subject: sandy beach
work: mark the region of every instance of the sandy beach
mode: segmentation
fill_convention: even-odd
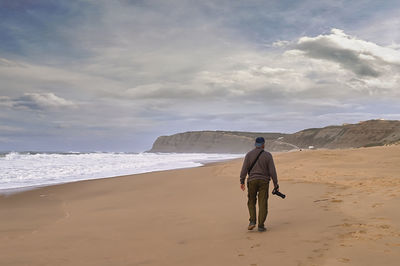
[[[267,265],[400,265],[400,145],[395,146],[340,150],[312,150],[274,154],[281,191],[287,195],[286,200],[270,195],[267,223],[267,232],[248,231],[247,193],[240,190],[239,177],[242,159],[213,164],[197,168],[175,170],[87,181],[51,186],[6,196],[0,196],[0,265]]]

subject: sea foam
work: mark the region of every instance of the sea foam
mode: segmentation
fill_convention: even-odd
[[[242,154],[210,154],[192,153],[188,154],[174,153],[141,153],[137,154],[129,153],[23,153],[12,152],[8,153],[3,153],[0,157],[0,190],[18,189],[23,188],[55,184],[92,179],[111,177],[123,175],[143,173],[157,171],[201,166],[205,163],[230,159],[239,158],[243,156]]]

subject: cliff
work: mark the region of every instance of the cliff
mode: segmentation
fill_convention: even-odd
[[[292,145],[282,144],[273,141],[286,135],[287,134],[275,133],[238,132],[234,131],[197,131],[193,132],[180,133],[169,136],[161,136],[155,141],[150,152],[184,152],[215,153],[245,153],[254,146],[254,139],[259,136],[261,136],[265,138],[267,142],[267,149],[272,151],[289,150],[293,149]]]
[[[400,140],[400,121],[382,120],[369,120],[354,124],[347,124],[340,126],[330,126],[322,128],[308,129],[292,134],[288,135],[283,138],[284,141],[291,143],[301,148],[306,148],[313,145],[316,148],[326,148],[330,149],[345,148],[355,148],[373,146],[379,146],[393,143]]]
[[[150,152],[178,152],[221,153],[244,153],[254,147],[254,139],[259,136],[266,138],[266,150],[273,151],[287,151],[295,149],[305,149],[310,147],[331,149],[342,148],[353,148],[382,145],[395,143],[400,141],[400,121],[380,120],[370,120],[354,124],[347,124],[340,126],[330,126],[322,128],[315,128],[303,130],[292,134],[251,132],[225,131],[199,131],[180,133],[169,136],[160,136],[154,143]]]

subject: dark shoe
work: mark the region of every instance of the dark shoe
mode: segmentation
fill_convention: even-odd
[[[248,227],[248,230],[253,230],[255,228],[256,224],[251,222],[250,223]]]
[[[265,232],[267,229],[263,226],[260,227],[259,225],[258,230],[260,232]]]

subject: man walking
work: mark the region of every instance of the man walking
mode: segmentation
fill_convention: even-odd
[[[264,150],[265,141],[263,137],[257,137],[255,143],[255,148],[247,153],[244,160],[240,176],[241,189],[245,191],[245,180],[247,175],[249,175],[247,180],[248,194],[248,207],[250,216],[248,230],[254,229],[256,225],[256,211],[257,193],[258,195],[259,214],[258,217],[258,231],[263,232],[267,230],[264,225],[268,212],[268,204],[269,182],[272,177],[275,191],[279,191],[279,189],[276,171],[272,155],[268,152]]]

